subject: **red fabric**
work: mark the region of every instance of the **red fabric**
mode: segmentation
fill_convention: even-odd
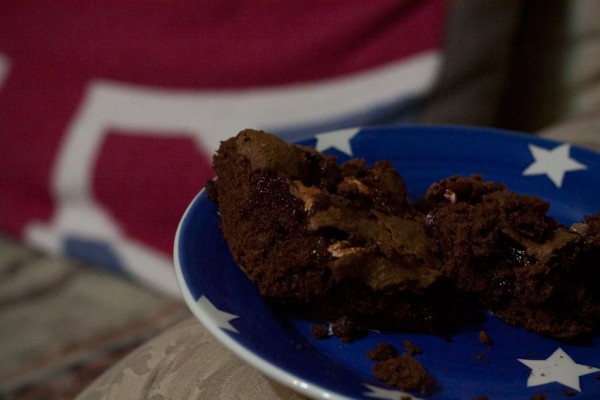
[[[210,162],[200,152],[196,145],[190,138],[180,137],[171,138],[145,137],[141,131],[138,135],[123,135],[116,132],[111,132],[104,144],[97,163],[97,172],[94,181],[94,189],[97,199],[112,212],[116,219],[122,222],[130,235],[154,246],[167,253],[172,250],[174,234],[178,222],[187,206],[196,193],[203,187],[204,182],[212,177]],[[138,192],[141,186],[144,193]]]
[[[442,0],[327,1],[309,2],[296,0],[274,1],[105,1],[98,2],[61,1],[43,2],[4,1],[0,5],[0,53],[8,62],[4,82],[0,84],[0,229],[19,236],[29,220],[47,221],[53,215],[54,205],[49,182],[64,134],[81,104],[88,83],[99,79],[172,89],[230,89],[312,82],[369,69],[440,45],[446,6]],[[166,139],[131,136],[113,132],[104,143],[96,167],[93,185],[95,195],[121,222],[127,233],[169,254],[175,226],[186,205],[210,175],[210,149],[199,148],[184,138]]]

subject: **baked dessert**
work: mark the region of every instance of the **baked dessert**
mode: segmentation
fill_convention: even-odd
[[[368,328],[438,332],[446,330],[488,308],[505,321],[557,338],[573,338],[595,331],[599,328],[600,302],[598,291],[592,283],[599,273],[593,266],[600,253],[600,215],[593,216],[569,229],[547,215],[549,204],[538,198],[510,193],[503,185],[484,181],[481,176],[451,177],[431,186],[423,200],[415,206],[409,202],[404,181],[389,162],[382,161],[368,167],[363,160],[353,159],[338,166],[335,158],[306,147],[288,144],[276,137],[262,131],[246,130],[221,144],[212,163],[219,179],[207,182],[208,196],[219,204],[222,229],[236,263],[257,286],[261,295],[280,306],[331,321],[342,318]]]
[[[436,244],[441,262],[441,271],[459,291],[473,294],[480,305],[508,323],[556,338],[575,338],[596,332],[600,326],[600,304],[596,282],[600,275],[600,271],[597,267],[599,215],[587,217],[585,221],[568,228],[547,215],[550,204],[537,197],[517,194],[506,190],[504,185],[484,181],[479,174],[468,177],[454,176],[434,184],[429,188],[421,205],[429,234]]]
[[[222,143],[214,158],[214,166],[218,179],[208,183],[208,196],[218,202],[223,232],[236,263],[257,285],[261,295],[286,308],[332,321],[344,317],[360,325],[385,329],[404,329],[430,332],[440,330],[466,312],[447,298],[457,298],[443,275],[435,242],[427,234],[423,216],[408,200],[405,183],[389,162],[383,161],[368,168],[363,161],[354,159],[337,166],[335,157],[316,152],[313,148],[288,144],[276,137],[260,131],[246,130]]]

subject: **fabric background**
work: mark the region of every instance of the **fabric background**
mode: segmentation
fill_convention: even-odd
[[[290,389],[269,379],[217,343],[207,331],[193,318],[189,318],[137,349],[104,375],[77,397],[78,400],[98,400],[115,398],[176,399],[266,399],[299,400],[304,398]]]
[[[52,256],[30,249],[0,235],[0,350],[3,360],[0,366],[0,398],[29,399],[71,399],[99,374],[135,348],[175,323],[191,315],[184,304],[119,277],[81,265],[65,258]]]
[[[441,48],[447,6],[444,0],[386,0],[369,4],[358,0],[317,2],[308,6],[304,1],[180,1],[170,2],[104,1],[100,3],[65,1],[37,4],[9,0],[0,5],[0,133],[0,229],[42,251],[65,255],[106,269],[123,271],[173,296],[179,295],[171,264],[172,243],[177,224],[188,203],[212,176],[211,155],[221,141],[248,127],[268,130],[289,140],[320,131],[384,122],[414,120],[416,103],[433,87],[443,59]]]

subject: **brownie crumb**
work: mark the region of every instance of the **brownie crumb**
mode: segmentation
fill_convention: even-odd
[[[418,355],[423,353],[423,352],[418,346],[411,342],[407,340],[403,340],[403,346],[406,351],[407,352],[412,355]]]
[[[544,394],[537,394],[533,396],[532,396],[531,400],[547,400],[547,396]]]
[[[333,334],[337,337],[343,342],[350,343],[364,336],[365,335],[365,331],[359,328],[353,321],[346,317],[341,317],[333,323],[332,330]]]
[[[409,395],[404,395],[399,399],[402,400],[413,400],[413,397]]]
[[[398,351],[394,346],[389,343],[379,343],[375,348],[370,350],[366,353],[368,358],[375,361],[383,361],[394,358],[398,356]]]
[[[474,400],[489,400],[489,397],[485,396],[478,396],[473,399]]]
[[[330,335],[329,327],[327,325],[319,324],[311,324],[310,329],[312,334],[315,339],[324,339],[329,337]]]
[[[481,330],[479,333],[479,341],[483,344],[487,345],[491,345],[493,344],[493,340],[492,339],[485,330]]]
[[[383,382],[389,385],[398,387],[403,390],[408,391],[417,391],[423,393],[428,393],[432,390],[434,383],[434,379],[426,370],[420,362],[409,354],[405,353],[401,355],[384,361],[377,362],[372,368],[374,375]]]

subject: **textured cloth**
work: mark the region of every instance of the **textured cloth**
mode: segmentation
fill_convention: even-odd
[[[150,285],[172,295],[180,295],[171,263],[172,242],[181,215],[207,179],[212,178],[211,157],[220,142],[245,128],[265,129],[291,140],[320,131],[414,118],[416,104],[433,87],[441,65],[443,25],[447,9],[445,0],[321,1],[308,4],[303,0],[168,1],[164,2],[113,1],[83,2],[68,0],[38,3],[4,0],[0,6],[0,229],[41,250],[126,272]]]
[[[290,389],[268,379],[258,371],[239,359],[232,353],[221,346],[195,318],[190,318],[173,327],[137,349],[102,376],[91,386],[78,396],[76,400],[142,399],[163,400],[172,399],[271,400],[299,400],[304,398]]]
[[[564,142],[568,142],[600,152],[600,108],[598,108],[584,113],[559,124],[554,125],[545,129],[540,132],[540,136],[547,138]]]
[[[506,92],[504,108],[502,112],[505,126],[531,132],[546,128],[557,123],[598,108],[600,104],[600,22],[600,2],[596,0],[561,0],[550,3],[544,0],[529,0],[523,2],[521,13],[522,23],[513,40],[513,61],[509,71],[510,90]]]
[[[87,268],[67,260],[40,254],[0,236],[0,351],[3,361],[0,366],[0,398],[21,399],[65,399],[73,397],[115,361],[159,332],[190,315],[185,305],[133,284],[122,277]]]

